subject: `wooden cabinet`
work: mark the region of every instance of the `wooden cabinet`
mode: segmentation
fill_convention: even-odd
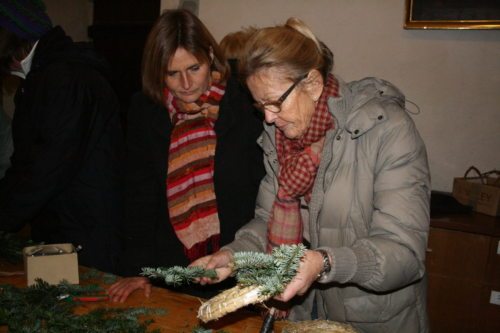
[[[500,240],[500,219],[477,213],[451,215],[431,218],[431,229],[429,237],[426,264],[428,272],[428,310],[431,329],[431,333],[496,333],[500,332],[500,305],[490,304],[491,291],[497,291],[500,295],[500,256],[497,252]]]

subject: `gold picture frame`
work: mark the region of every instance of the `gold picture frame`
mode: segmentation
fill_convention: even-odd
[[[404,27],[406,29],[456,29],[460,30],[477,29],[500,29],[500,1],[496,0],[465,1],[455,0],[406,0],[406,17]]]

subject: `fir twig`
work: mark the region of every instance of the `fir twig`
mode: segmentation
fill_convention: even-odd
[[[216,279],[217,277],[215,270],[206,270],[200,267],[188,267],[174,266],[169,268],[162,267],[156,268],[152,268],[148,267],[142,268],[142,272],[141,275],[153,278],[163,278],[166,284],[176,286],[192,283],[196,278],[207,277],[212,279]]]
[[[301,243],[296,245],[282,245],[273,249],[272,254],[249,252],[236,252],[234,255],[233,269],[236,273],[236,278],[239,285],[246,286],[262,286],[262,294],[273,296],[281,293],[289,282],[293,279],[299,267],[301,258],[302,258],[306,249]],[[142,275],[154,278],[163,278],[167,284],[176,286],[190,283],[197,278],[204,277],[217,278],[215,270],[205,270],[200,267],[186,267],[175,266],[168,268],[163,267],[155,268],[146,267],[142,269]]]
[[[236,277],[239,284],[245,286],[249,286],[253,285],[262,287],[261,294],[273,296],[281,293],[289,282],[293,279],[299,267],[301,258],[302,258],[306,249],[304,245],[300,244],[296,245],[282,245],[273,249],[272,254],[257,253],[249,252],[236,252],[234,255],[234,268],[237,272]]]
[[[198,312],[198,318],[205,322],[217,319],[246,305],[263,302],[271,297],[280,293],[284,290],[286,286],[295,276],[298,270],[302,258],[306,249],[301,243],[297,245],[283,245],[273,250],[272,254],[267,254],[247,252],[240,252],[234,254],[233,268],[236,272],[237,286],[224,291],[201,305]]]
[[[7,325],[10,333],[64,333],[68,332],[83,333],[105,333],[117,333],[121,332],[140,333],[147,332],[147,326],[152,322],[151,320],[139,321],[137,316],[148,315],[157,315],[165,313],[160,309],[132,308],[128,309],[108,309],[100,308],[83,315],[74,315],[73,310],[78,303],[65,300],[59,300],[58,296],[68,294],[73,296],[102,291],[97,285],[86,286],[72,285],[68,283],[63,283],[56,285],[51,285],[41,280],[37,280],[33,286],[21,289],[10,285],[0,285],[0,325]]]
[[[22,261],[23,257],[22,251],[24,247],[29,246],[34,244],[32,241],[23,239],[16,234],[10,233],[4,231],[0,231],[0,257],[6,260],[11,263],[18,263]]]
[[[104,284],[109,285],[115,283],[118,279],[119,278],[115,275],[110,273],[104,272],[102,272],[94,268],[92,268],[79,275],[82,280],[94,280],[101,279]]]

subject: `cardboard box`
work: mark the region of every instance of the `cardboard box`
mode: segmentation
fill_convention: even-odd
[[[79,278],[77,252],[72,244],[67,243],[65,244],[49,244],[25,247],[23,250],[24,263],[28,286],[32,286],[37,278],[42,279],[50,284],[59,284],[63,279],[72,284],[79,284]]]

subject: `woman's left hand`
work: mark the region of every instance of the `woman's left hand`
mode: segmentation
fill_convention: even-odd
[[[317,279],[323,268],[323,257],[320,252],[312,250],[307,250],[304,255],[303,259],[301,261],[297,274],[287,286],[283,292],[283,293],[275,297],[276,300],[287,302],[297,295],[304,295],[310,287]]]

